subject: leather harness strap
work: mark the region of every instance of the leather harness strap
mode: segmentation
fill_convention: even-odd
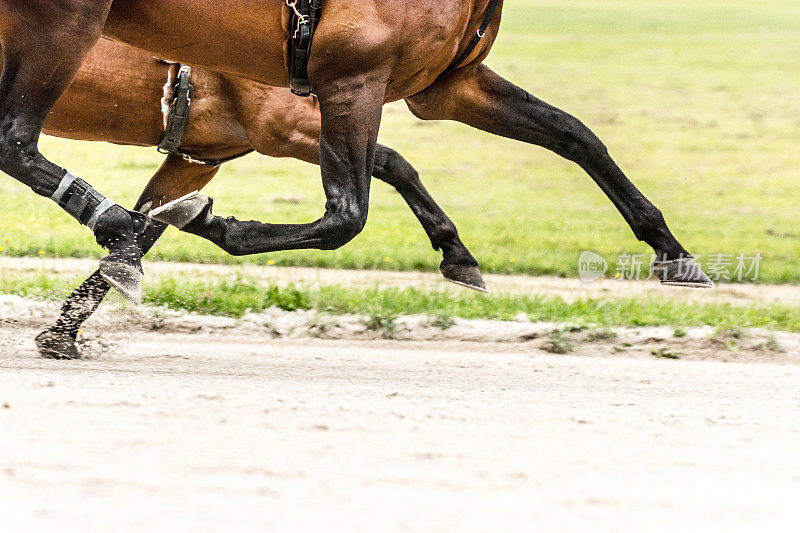
[[[313,38],[322,13],[322,0],[286,0],[286,4],[291,8],[292,12],[290,17],[289,63],[290,87],[293,94],[304,97],[310,96],[314,91],[308,75],[308,66]]]
[[[255,151],[251,149],[239,154],[230,157],[218,159],[207,159],[197,158],[187,153],[180,148],[183,142],[188,126],[191,110],[191,104],[194,93],[194,86],[190,83],[191,69],[188,65],[168,63],[177,69],[176,81],[174,85],[171,99],[167,112],[165,132],[161,142],[158,146],[158,151],[163,154],[176,154],[188,162],[213,167],[217,167],[225,163],[244,156]]]
[[[484,18],[474,37],[473,37],[468,46],[458,57],[436,80],[440,79],[462,66],[475,50],[478,45],[485,35],[485,33],[490,25],[499,6],[501,0],[491,0]]]
[[[167,117],[165,131],[162,141],[158,146],[158,151],[163,154],[168,154],[179,149],[185,136],[189,120],[191,108],[191,102],[194,92],[194,88],[190,82],[191,69],[188,65],[176,64],[178,70]]]

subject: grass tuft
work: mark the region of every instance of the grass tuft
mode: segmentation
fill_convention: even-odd
[[[363,320],[364,325],[367,330],[380,333],[384,338],[391,339],[395,337],[398,329],[397,319],[399,317],[397,313],[378,306],[369,309]]]
[[[652,354],[657,358],[662,359],[660,358],[667,359],[674,359],[676,360],[681,358],[680,354],[676,351],[670,348],[666,347],[661,347],[652,351]]]
[[[555,354],[567,354],[573,351],[574,347],[574,341],[569,330],[565,329],[558,329],[550,333],[547,340],[541,347],[544,351]]]

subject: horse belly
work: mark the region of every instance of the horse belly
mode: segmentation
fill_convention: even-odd
[[[163,95],[163,86],[167,78],[168,68],[142,51],[101,39],[89,54],[70,85],[49,113],[43,129],[46,134],[78,140],[99,140],[120,144],[143,145],[153,145],[158,143],[163,132],[163,117],[160,101]]]
[[[286,51],[287,23],[284,2],[276,0],[227,0],[223,2],[216,0],[114,0],[104,31],[104,35],[142,49],[162,58],[199,66],[252,79],[261,83],[278,86],[288,86]]]

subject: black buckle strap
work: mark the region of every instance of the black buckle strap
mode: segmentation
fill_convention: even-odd
[[[176,154],[188,162],[211,167],[217,167],[225,163],[239,158],[251,153],[254,149],[249,149],[233,156],[216,159],[206,159],[194,157],[180,148],[183,142],[187,129],[190,116],[192,99],[194,95],[194,86],[190,83],[191,69],[188,65],[176,64],[178,69],[177,79],[173,87],[173,92],[171,102],[169,106],[164,137],[158,147],[158,151],[163,154]]]
[[[496,11],[500,4],[500,0],[492,0],[488,7],[486,14],[482,22],[475,35],[470,42],[468,46],[464,51],[439,77],[439,79],[449,74],[460,67],[469,58],[485,35],[485,33],[492,21]]]
[[[290,21],[290,56],[289,60],[290,80],[290,87],[293,94],[304,97],[311,96],[313,89],[308,74],[308,66],[314,34],[322,13],[322,0],[287,0],[287,4],[292,10]]]
[[[169,109],[164,135],[161,142],[158,146],[158,151],[163,154],[167,154],[177,151],[181,145],[185,136],[189,120],[191,108],[191,100],[194,94],[194,87],[190,82],[191,68],[186,65],[178,65],[178,73]]]

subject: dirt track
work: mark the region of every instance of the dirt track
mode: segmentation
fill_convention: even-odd
[[[83,361],[59,362],[37,358],[30,340],[37,328],[6,328],[0,355],[0,514],[9,531],[255,531],[296,530],[389,531],[796,531],[800,489],[800,366],[548,355],[522,344],[428,343],[283,339],[212,334],[117,333],[118,342]]]
[[[676,341],[670,328],[621,331],[618,339],[576,343],[575,356],[543,353],[548,324],[461,322],[445,332],[409,322],[406,338],[440,339],[425,342],[368,340],[353,316],[325,331],[327,339],[312,338],[307,315],[278,312],[245,320],[159,315],[157,327],[151,310],[105,307],[86,326],[90,331],[83,361],[61,362],[39,359],[31,339],[53,319],[59,304],[0,296],[0,522],[8,531],[405,531],[795,531],[800,515],[800,335],[782,334],[780,353],[754,347],[729,350],[699,329]],[[650,350],[677,342],[685,360],[655,359]],[[618,345],[627,338],[633,346],[620,353]]]

